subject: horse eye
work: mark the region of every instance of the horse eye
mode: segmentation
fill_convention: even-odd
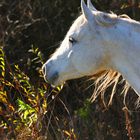
[[[74,38],[70,37],[69,40],[70,44],[71,42],[72,44],[77,42]]]

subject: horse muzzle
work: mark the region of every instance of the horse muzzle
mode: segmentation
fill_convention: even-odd
[[[59,72],[56,71],[51,69],[51,62],[52,64],[51,60],[50,62],[45,63],[42,68],[42,70],[44,77],[45,81],[49,83],[54,86],[58,85],[57,84],[57,82],[59,78]]]

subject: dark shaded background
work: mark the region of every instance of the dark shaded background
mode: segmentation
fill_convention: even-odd
[[[40,68],[42,64],[36,64],[32,62],[34,55],[27,51],[33,46],[38,47],[41,52],[42,52],[44,61],[45,62],[58,46],[63,39],[65,35],[72,23],[75,18],[79,16],[81,11],[80,6],[80,0],[34,0],[0,0],[0,45],[4,47],[4,51],[6,55],[6,58],[12,68],[17,63],[25,73],[30,76],[30,80],[34,85],[38,80],[38,75],[36,69]],[[65,135],[58,131],[58,125],[61,130],[73,129],[77,140],[132,140],[140,140],[140,110],[136,109],[135,102],[137,98],[131,89],[130,92],[127,96],[127,106],[130,111],[126,111],[122,110],[124,106],[123,101],[123,95],[120,94],[120,90],[123,84],[118,85],[118,88],[114,97],[112,105],[107,108],[105,108],[102,101],[100,96],[93,104],[86,100],[92,95],[93,87],[86,89],[91,82],[85,82],[88,80],[85,78],[82,79],[69,81],[64,87],[55,102],[54,113],[53,115],[59,117],[59,124],[55,123],[55,119],[52,119],[52,126],[49,126],[49,129],[45,127],[41,134],[45,136],[45,131],[49,131],[49,140],[61,139],[65,139]],[[140,21],[140,4],[139,0],[92,0],[95,7],[99,10],[108,12],[112,11],[117,14],[126,14],[135,19]],[[108,101],[109,95],[109,89],[106,94],[106,101]],[[53,108],[49,107],[48,112],[52,109]],[[69,110],[69,114],[66,110],[65,107]],[[45,116],[43,120],[48,119]],[[76,139],[72,137],[68,139]],[[64,107],[62,103],[63,102],[65,106]],[[128,119],[130,121],[129,125]],[[127,131],[131,130],[131,132]]]

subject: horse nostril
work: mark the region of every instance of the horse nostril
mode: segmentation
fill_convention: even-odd
[[[51,60],[49,61],[48,61],[43,65],[42,70],[42,71],[45,76],[48,72],[52,64],[52,60]]]
[[[50,80],[52,80],[50,82],[52,83],[56,81],[57,80],[59,76],[58,72],[55,72],[52,76]]]

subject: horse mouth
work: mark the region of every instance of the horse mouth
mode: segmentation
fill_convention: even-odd
[[[53,86],[57,86],[58,84],[59,75],[58,72],[55,72],[50,75],[44,75],[44,77],[45,81],[49,83]]]
[[[63,84],[63,82],[59,80],[59,73],[57,72],[52,73],[54,74],[48,75],[44,75],[44,78],[47,83],[51,84],[52,87],[56,87]]]

